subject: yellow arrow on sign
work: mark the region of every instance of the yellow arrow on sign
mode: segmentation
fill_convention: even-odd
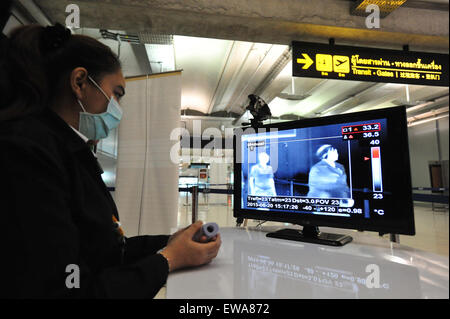
[[[308,54],[304,53],[302,53],[302,57],[303,55],[304,59],[297,59],[297,63],[299,64],[303,64],[305,65],[301,68],[303,69],[308,69],[314,62],[309,56]]]

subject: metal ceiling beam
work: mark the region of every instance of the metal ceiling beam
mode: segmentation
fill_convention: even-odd
[[[36,22],[37,23],[43,26],[47,26],[52,24],[50,20],[35,3],[34,1],[30,0],[16,0],[16,3],[20,4],[33,18]]]
[[[233,56],[233,60],[236,60],[235,54],[239,59],[239,66],[229,70],[230,74],[227,78],[227,86],[224,82],[224,88],[220,95],[221,95],[220,100],[216,100],[215,104],[216,108],[219,105],[224,105],[224,107],[220,109],[227,112],[230,112],[232,108],[231,102],[234,98],[236,93],[234,92],[238,89],[242,76],[243,78],[243,71],[245,66],[248,62],[251,53],[255,47],[255,43],[246,43],[238,42],[234,41],[233,44],[231,53]],[[249,47],[243,50],[242,47]]]
[[[442,118],[448,117],[449,111],[449,107],[447,104],[447,106],[436,109],[431,110],[414,116],[410,116],[407,118],[408,126],[412,126],[435,120]]]
[[[221,72],[221,74],[215,90],[209,106],[208,109],[207,113],[211,113],[213,111],[216,101],[220,101],[222,98],[224,94],[229,83],[230,79],[226,80],[224,77],[225,72],[228,66],[229,66],[230,58],[235,47],[236,43],[234,40],[228,51],[227,57]]]
[[[278,75],[292,58],[291,52],[291,48],[289,46],[283,53],[279,58],[274,64],[271,69],[261,83],[257,87],[253,93],[259,96],[259,95],[263,94],[264,91],[270,84]],[[245,105],[241,111],[234,123],[238,123],[243,116],[244,116],[246,112]],[[265,100],[267,104],[270,102]],[[261,61],[260,63],[260,64],[264,61]],[[256,73],[258,69],[254,72]]]
[[[393,101],[398,98],[399,92],[396,90],[387,90],[387,92],[381,91],[379,96],[371,97],[369,95],[369,98],[363,102],[356,105],[352,105],[351,107],[347,107],[339,113],[346,113],[362,111],[387,107],[393,106]],[[415,90],[418,90],[418,87],[415,87]],[[384,85],[388,85],[385,82]],[[377,83],[382,84],[383,83]]]
[[[379,92],[373,92],[377,94],[369,95],[364,102],[345,109],[341,113],[357,112],[358,111],[376,109],[385,107],[389,107],[397,105],[407,105],[402,103],[402,101],[398,99],[399,95],[403,95],[403,90],[400,86],[400,89],[386,89]],[[411,95],[416,96],[417,100],[427,100],[432,95],[436,96],[437,93],[436,90],[440,90],[440,94],[442,95],[442,88],[421,86],[415,86],[410,86]],[[429,91],[428,95],[425,93]],[[404,103],[408,103],[405,100]],[[435,92],[431,94],[431,92]]]
[[[371,90],[372,89],[376,88],[376,84],[372,83],[361,83],[360,87],[361,86],[363,86],[363,89],[361,89],[355,93],[347,94],[347,96],[337,101],[336,101],[335,97],[333,100],[322,105],[308,113],[304,115],[307,116],[315,114],[313,115],[318,115],[320,116],[329,112],[350,100],[362,94]]]
[[[257,87],[254,91],[254,94],[260,96],[264,99],[264,96],[262,96],[264,92],[267,88],[275,79],[286,66],[292,59],[292,49],[290,45],[278,59],[273,65],[271,69],[265,78]],[[268,103],[271,102],[266,99],[264,100]]]
[[[335,111],[348,102],[353,101],[355,102],[353,103],[359,104],[359,100],[356,100],[362,96],[362,95],[367,94],[367,93],[380,88],[386,84],[384,83],[375,83],[368,87],[355,94],[353,94],[345,98],[339,102],[331,106],[327,109],[321,112],[321,116],[327,115],[331,112]],[[350,108],[357,106],[358,105],[355,105]],[[332,113],[336,115],[336,112]]]
[[[426,113],[431,111],[442,107],[443,106],[448,106],[449,104],[449,96],[448,94],[440,98],[415,106],[408,108],[407,111],[408,117],[412,117],[417,116],[421,114]]]
[[[263,64],[268,61],[266,59],[270,51],[273,47],[273,45],[271,45],[271,47],[267,50],[262,58],[259,62],[256,68],[249,79],[248,80],[246,84],[242,89],[238,95],[232,101],[226,109],[226,110],[230,110],[235,106],[237,105],[237,102],[242,95],[248,87],[252,81],[254,77],[258,72]],[[245,106],[240,106],[242,110],[243,108],[244,110]],[[252,48],[249,52],[249,55],[252,50]],[[246,60],[249,57],[247,56]]]

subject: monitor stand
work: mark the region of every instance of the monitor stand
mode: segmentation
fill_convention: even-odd
[[[318,227],[314,226],[304,226],[302,230],[290,229],[281,229],[277,231],[266,234],[267,237],[283,239],[305,242],[312,243],[334,246],[342,246],[352,241],[352,237],[347,235],[340,234],[326,233],[320,232]]]

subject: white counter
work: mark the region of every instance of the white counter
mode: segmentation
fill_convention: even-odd
[[[301,299],[308,298],[449,298],[449,256],[442,256],[418,250],[390,242],[383,238],[363,233],[339,229],[321,228],[323,232],[343,233],[350,234],[353,238],[352,242],[342,247],[327,246],[270,238],[265,237],[266,233],[278,229],[271,227],[258,229],[250,228],[221,228],[222,245],[218,256],[209,264],[201,267],[181,270],[171,273],[168,278],[166,295],[168,299],[173,298],[191,299],[200,298],[251,298],[266,298],[270,299],[287,298]]]

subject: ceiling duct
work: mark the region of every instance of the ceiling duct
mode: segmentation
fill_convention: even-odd
[[[169,45],[173,45],[173,35],[169,35],[153,34],[145,32],[140,32],[136,35],[123,34],[119,33],[114,33],[104,29],[101,29],[100,32],[104,39],[119,40],[123,42],[128,42],[134,44],[146,44]]]
[[[153,33],[143,32],[139,32],[137,37],[138,37],[141,43],[146,44],[170,45],[174,44],[173,43],[173,35],[151,34]]]
[[[118,33],[114,33],[104,29],[101,29],[100,32],[102,38],[107,39],[115,40],[123,42],[126,42],[134,44],[141,44],[139,39],[138,36]]]
[[[366,7],[370,5],[377,5],[380,10],[380,18],[384,18],[394,11],[406,2],[408,0],[356,0],[350,7],[350,15],[362,16],[366,17],[368,14],[366,11]]]

